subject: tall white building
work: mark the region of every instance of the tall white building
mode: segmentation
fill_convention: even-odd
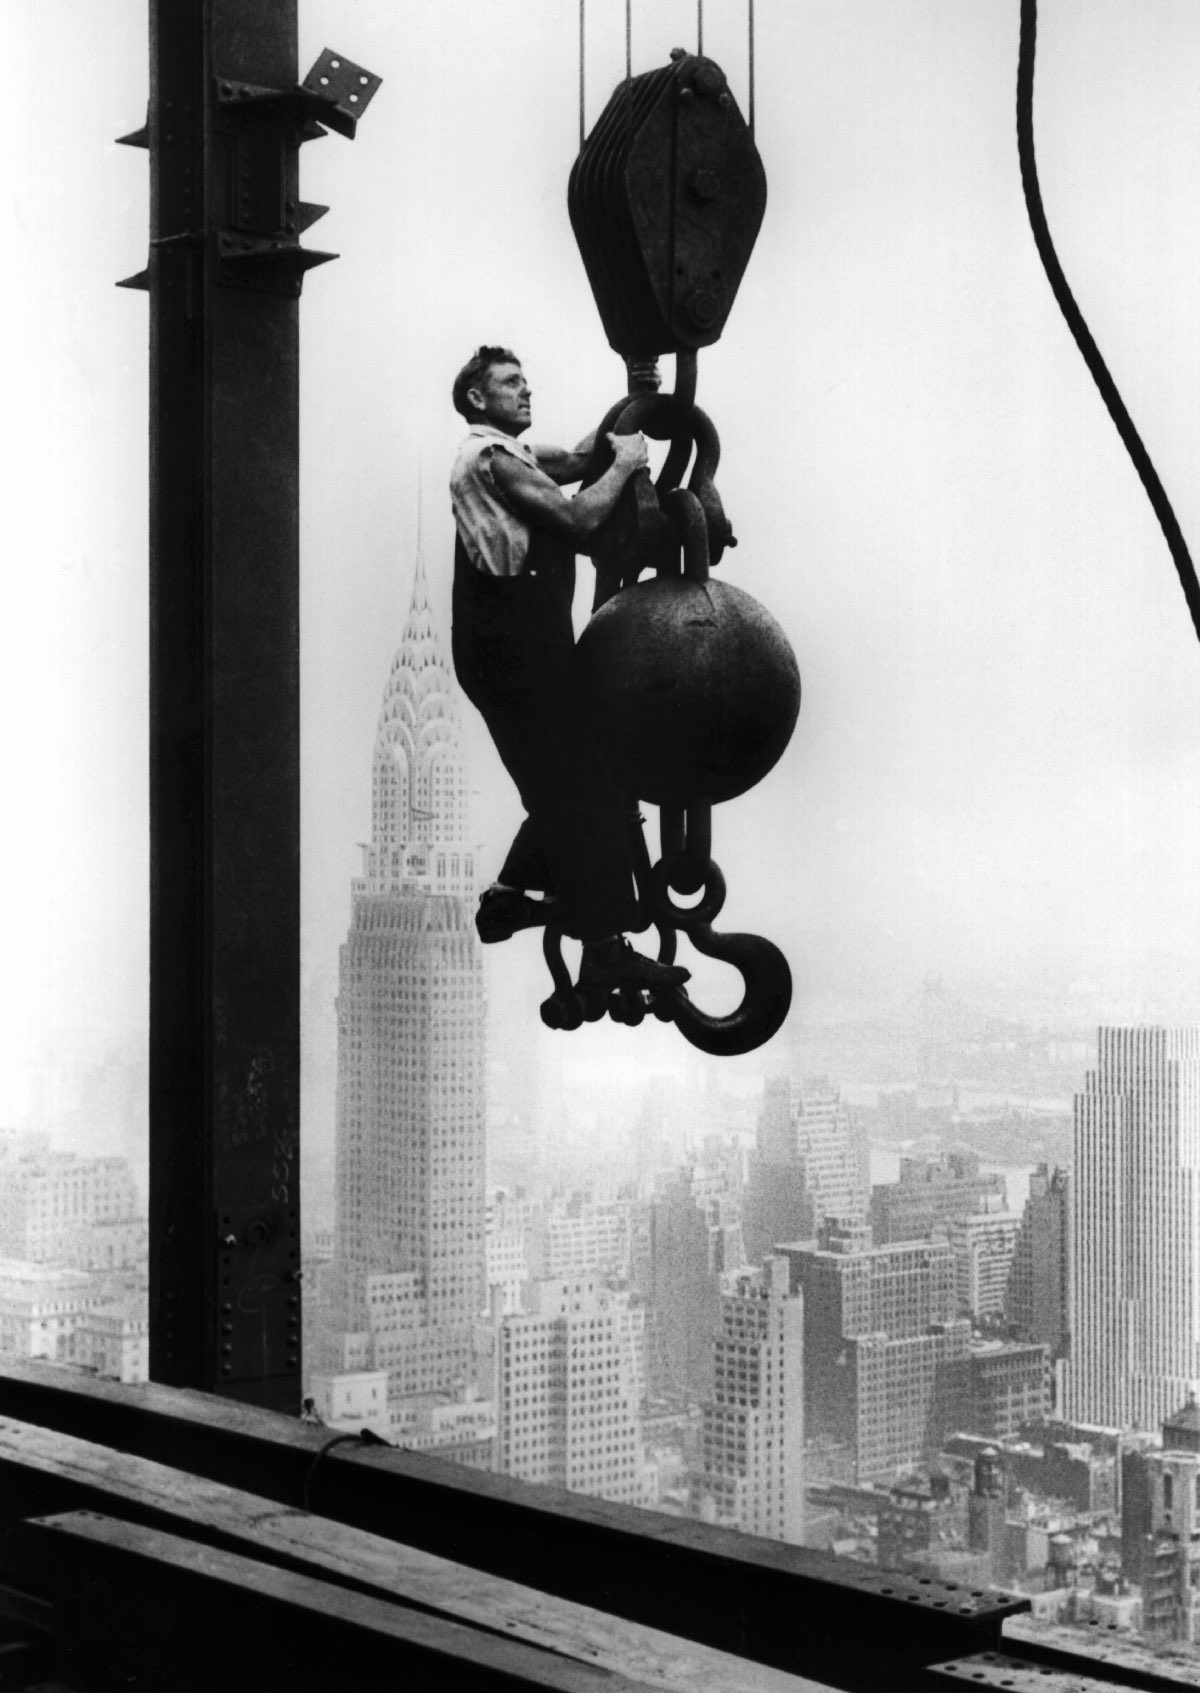
[[[1069,1192],[1070,1247],[1069,1268],[1070,1357],[1064,1373],[1064,1416],[1073,1422],[1154,1430],[1200,1383],[1200,1027],[1101,1028],[1097,1069],[1087,1074],[1085,1092],[1075,1097],[1074,1165]]]
[[[364,846],[363,873],[352,885],[352,925],[340,955],[334,1253],[322,1329],[309,1349],[314,1368],[325,1373],[387,1371],[389,1398],[465,1390],[474,1375],[474,1324],[485,1306],[485,1031],[482,962],[473,922],[475,880],[456,688],[437,634],[420,561],[410,610],[385,691],[372,756],[372,839]]]
[[[498,1430],[496,1468],[504,1474],[626,1503],[651,1503],[652,1480],[646,1461],[642,1433],[644,1309],[593,1275],[535,1280],[528,1285],[526,1313],[503,1316],[496,1331],[495,1388]]]
[[[761,1270],[737,1276],[733,1289],[722,1297],[720,1327],[714,1342],[714,1396],[703,1406],[701,1463],[695,1479],[695,1503],[701,1515],[712,1521],[758,1535],[800,1545],[804,1534],[804,1436],[803,1397],[804,1304],[802,1294],[789,1292],[789,1265],[785,1257],[769,1257]]]

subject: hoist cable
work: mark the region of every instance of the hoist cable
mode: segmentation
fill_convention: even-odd
[[[703,52],[704,24],[704,15],[703,0],[697,0],[697,54],[702,56]]]
[[[755,33],[754,0],[748,0],[748,70],[749,86],[748,109],[748,127],[753,140],[755,123]]]
[[[586,36],[585,19],[586,0],[579,0],[579,145],[582,152],[585,139],[585,40]]]
[[[1052,242],[1042,202],[1037,173],[1033,131],[1033,95],[1037,21],[1037,0],[1021,0],[1017,88],[1017,133],[1020,168],[1027,211],[1037,250],[1056,300],[1145,489],[1170,550],[1196,632],[1200,638],[1200,585],[1183,535],[1159,477],[1069,287]]]
[[[632,118],[633,114],[632,99],[632,0],[626,0],[625,9],[625,45],[626,65],[625,88],[626,122],[628,135],[632,135]]]

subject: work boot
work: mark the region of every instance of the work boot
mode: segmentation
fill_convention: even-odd
[[[682,987],[690,978],[690,971],[681,966],[661,963],[636,952],[625,937],[584,947],[578,986],[579,993],[605,992],[624,987],[654,991]]]
[[[558,904],[551,896],[537,901],[521,890],[498,886],[485,889],[480,898],[475,920],[476,929],[483,944],[491,944],[505,940],[521,929],[539,926],[554,920],[558,912]]]

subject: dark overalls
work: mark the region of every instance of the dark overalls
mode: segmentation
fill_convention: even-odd
[[[625,932],[636,920],[628,810],[589,728],[583,708],[571,614],[575,577],[575,556],[567,544],[534,529],[523,573],[512,577],[494,576],[475,567],[457,537],[453,597],[452,655],[458,682],[485,720],[501,760],[514,781],[527,812],[498,877],[506,886],[554,894],[561,902],[564,930],[588,942]]]

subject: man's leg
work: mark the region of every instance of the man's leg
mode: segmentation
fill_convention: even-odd
[[[500,581],[470,572],[459,559],[455,588],[454,657],[460,684],[483,715],[500,756],[517,787],[529,816],[529,830],[520,832],[506,867],[515,877],[525,850],[534,843],[543,851],[565,931],[585,943],[582,981],[590,977],[601,989],[624,982],[650,987],[681,985],[688,972],[641,958],[621,939],[637,917],[628,811],[591,731],[583,705],[565,584],[533,576]]]

